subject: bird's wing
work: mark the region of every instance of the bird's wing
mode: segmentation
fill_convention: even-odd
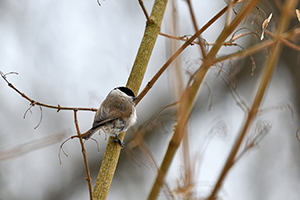
[[[97,112],[94,118],[94,122],[92,128],[93,129],[95,130],[99,128],[108,122],[109,122],[116,119],[125,118],[130,116],[132,112],[132,108],[124,105],[127,105],[123,102],[121,102],[126,100],[125,98],[123,99],[114,99],[113,103],[110,106],[110,107],[114,108],[110,110],[107,105],[107,100],[104,101]]]

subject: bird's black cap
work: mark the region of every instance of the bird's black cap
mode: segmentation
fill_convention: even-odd
[[[132,90],[126,87],[122,86],[116,88],[114,89],[119,89],[120,90],[129,96],[135,97],[135,96]]]

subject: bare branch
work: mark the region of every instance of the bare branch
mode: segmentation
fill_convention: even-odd
[[[139,3],[145,16],[148,22],[149,20],[150,22],[150,18],[146,9],[142,0],[138,0]]]
[[[88,108],[70,107],[63,107],[58,104],[58,106],[51,105],[47,104],[41,103],[30,98],[25,94],[23,93],[19,90],[11,83],[7,80],[6,75],[11,74],[18,74],[15,72],[10,72],[6,74],[0,71],[0,73],[3,79],[7,82],[9,87],[10,87],[14,90],[24,98],[30,102],[30,104],[32,107],[36,105],[49,108],[56,109],[58,113],[60,110],[66,110],[89,111],[97,111],[97,109],[93,108]],[[31,107],[28,109],[29,110]],[[27,110],[25,113],[26,114]]]
[[[88,183],[90,198],[90,200],[93,200],[92,189],[92,182],[90,174],[90,172],[87,159],[86,152],[84,146],[84,144],[81,133],[80,132],[77,119],[77,110],[74,110],[74,121],[78,136],[81,146],[82,150],[82,153],[84,161],[87,177],[85,179]]]

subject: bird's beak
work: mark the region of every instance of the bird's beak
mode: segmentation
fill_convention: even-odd
[[[134,97],[133,100],[134,102],[138,100],[139,99],[141,98],[138,97]]]

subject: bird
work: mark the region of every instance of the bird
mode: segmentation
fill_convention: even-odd
[[[93,123],[91,128],[86,132],[81,135],[83,139],[87,140],[96,132],[101,129],[106,133],[111,136],[118,138],[113,142],[118,142],[123,148],[124,144],[119,137],[120,133],[127,130],[136,123],[137,119],[136,111],[135,106],[136,102],[139,98],[135,96],[132,90],[128,88],[123,86],[119,86],[110,91],[110,92],[100,106],[95,115]]]

